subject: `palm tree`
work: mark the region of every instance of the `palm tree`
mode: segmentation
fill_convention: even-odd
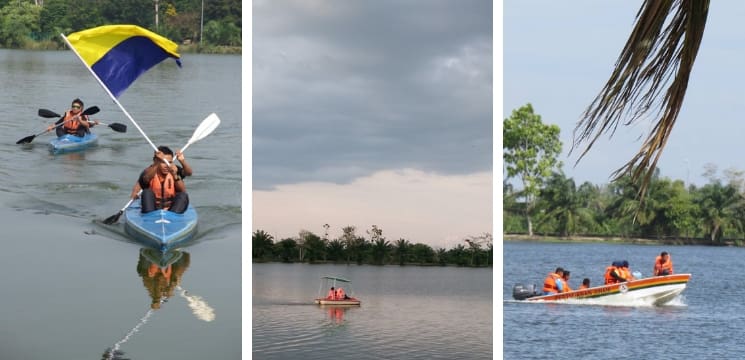
[[[605,86],[585,111],[575,130],[575,138],[572,150],[582,142],[589,142],[577,161],[583,157],[601,135],[608,133],[612,136],[619,124],[629,125],[647,116],[650,111],[658,112],[659,118],[637,154],[627,163],[613,173],[616,179],[629,174],[634,182],[640,180],[639,197],[643,201],[645,191],[649,183],[681,109],[690,76],[702,39],[708,14],[710,0],[645,0],[639,10],[634,28],[616,63],[615,68]],[[630,114],[630,119],[621,118]],[[669,83],[667,90],[662,89]]]
[[[262,230],[256,230],[252,235],[252,257],[259,260],[263,258],[268,255],[272,254],[273,241],[273,237],[269,234]]]
[[[723,186],[719,181],[703,186],[698,192],[696,202],[701,204],[698,216],[701,220],[705,231],[711,243],[714,243],[722,240],[725,228],[741,228],[743,220],[741,218],[743,206],[743,199],[741,195],[734,186],[730,185]]]
[[[399,265],[403,266],[407,262],[408,250],[411,245],[408,240],[401,238],[395,242],[394,249],[394,253],[398,261]]]

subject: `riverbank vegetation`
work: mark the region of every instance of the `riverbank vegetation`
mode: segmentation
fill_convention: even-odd
[[[339,238],[329,240],[328,233],[329,226],[325,224],[326,234],[322,237],[306,230],[300,231],[298,237],[287,238],[276,241],[273,236],[262,230],[254,230],[252,237],[252,258],[254,262],[318,263],[390,265],[458,266],[469,267],[492,267],[492,236],[488,233],[466,238],[463,242],[448,250],[441,248],[434,249],[428,245],[420,243],[414,244],[403,238],[390,242],[383,235],[382,229],[374,224],[371,229],[366,231],[368,237],[356,235],[356,226],[347,226],[342,229],[343,233]]]
[[[503,234],[521,234],[533,239],[537,235],[570,238],[603,238],[647,240],[651,243],[703,244],[712,245],[744,245],[745,240],[745,171],[728,168],[721,173],[715,164],[706,164],[703,175],[709,182],[700,186],[664,176],[658,167],[643,192],[644,200],[640,201],[640,186],[627,175],[607,184],[595,184],[587,182],[577,185],[574,180],[563,173],[561,163],[555,160],[559,132],[545,130],[556,125],[544,125],[530,104],[514,111],[504,124],[504,159],[507,172],[503,185]],[[519,189],[508,181],[513,178],[521,180],[523,187]]]
[[[184,52],[215,53],[241,53],[241,2],[237,0],[140,0],[118,1],[68,0],[0,0],[0,47],[15,49],[59,50],[67,48],[59,34],[66,34],[98,26],[110,24],[130,24],[137,25],[155,32],[179,44],[179,51]]]

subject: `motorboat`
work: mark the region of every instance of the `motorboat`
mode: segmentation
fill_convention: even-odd
[[[353,296],[353,293],[350,280],[336,276],[323,276],[321,279],[321,283],[319,287],[319,292],[318,297],[314,300],[315,304],[326,306],[360,306],[361,301]],[[335,289],[342,288],[344,291],[346,296],[342,299],[326,296],[326,292],[332,287]]]
[[[527,286],[517,283],[513,288],[513,299],[518,300],[524,300],[528,302],[549,302],[572,303],[581,303],[601,305],[614,305],[629,306],[650,305],[659,306],[669,303],[684,291],[692,274],[672,274],[674,275],[658,276],[652,277],[576,290],[562,293],[542,295],[537,291],[535,285]]]

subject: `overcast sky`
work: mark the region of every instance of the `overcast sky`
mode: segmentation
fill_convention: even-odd
[[[400,238],[448,248],[468,236],[492,231],[492,1],[311,1],[253,1],[253,137],[253,229],[263,229],[279,239],[296,235],[303,229],[322,235],[324,222],[331,225],[331,237],[338,236],[345,225],[357,226],[360,236],[375,223],[391,242]]]
[[[564,151],[565,172],[579,184],[585,181],[601,184],[607,183],[612,172],[627,162],[640,147],[650,130],[650,122],[644,122],[628,127],[620,127],[612,139],[602,135],[593,148],[577,166],[573,166],[580,152],[576,151],[569,158],[567,154],[572,144],[572,133],[580,116],[606,82],[617,58],[630,33],[642,1],[613,0],[605,1],[586,0],[567,2],[526,0],[516,1],[505,1],[503,10],[504,32],[504,85],[502,119],[509,117],[512,111],[530,102],[545,123],[560,125]],[[744,92],[741,85],[745,77],[741,69],[745,61],[745,32],[737,27],[745,16],[745,2],[711,2],[705,34],[690,80],[682,110],[659,164],[663,176],[684,180],[702,185],[708,182],[702,175],[705,163],[714,163],[721,172],[726,168],[745,169],[745,162],[741,156],[745,124],[742,118]]]

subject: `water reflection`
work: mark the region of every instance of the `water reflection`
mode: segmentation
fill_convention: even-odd
[[[351,309],[355,308],[359,308],[358,306],[340,305],[318,305],[319,309],[325,312],[328,320],[333,324],[340,325],[344,323],[344,318],[346,313]]]
[[[214,317],[214,311],[201,297],[190,295],[180,286],[183,276],[190,264],[190,254],[183,251],[173,250],[164,254],[154,249],[142,248],[139,253],[136,271],[141,278],[150,300],[149,309],[134,327],[121,339],[103,353],[102,360],[125,360],[125,352],[121,350],[121,346],[125,343],[148,321],[152,314],[177,293],[188,302],[188,305],[197,318],[206,321],[212,321]]]

